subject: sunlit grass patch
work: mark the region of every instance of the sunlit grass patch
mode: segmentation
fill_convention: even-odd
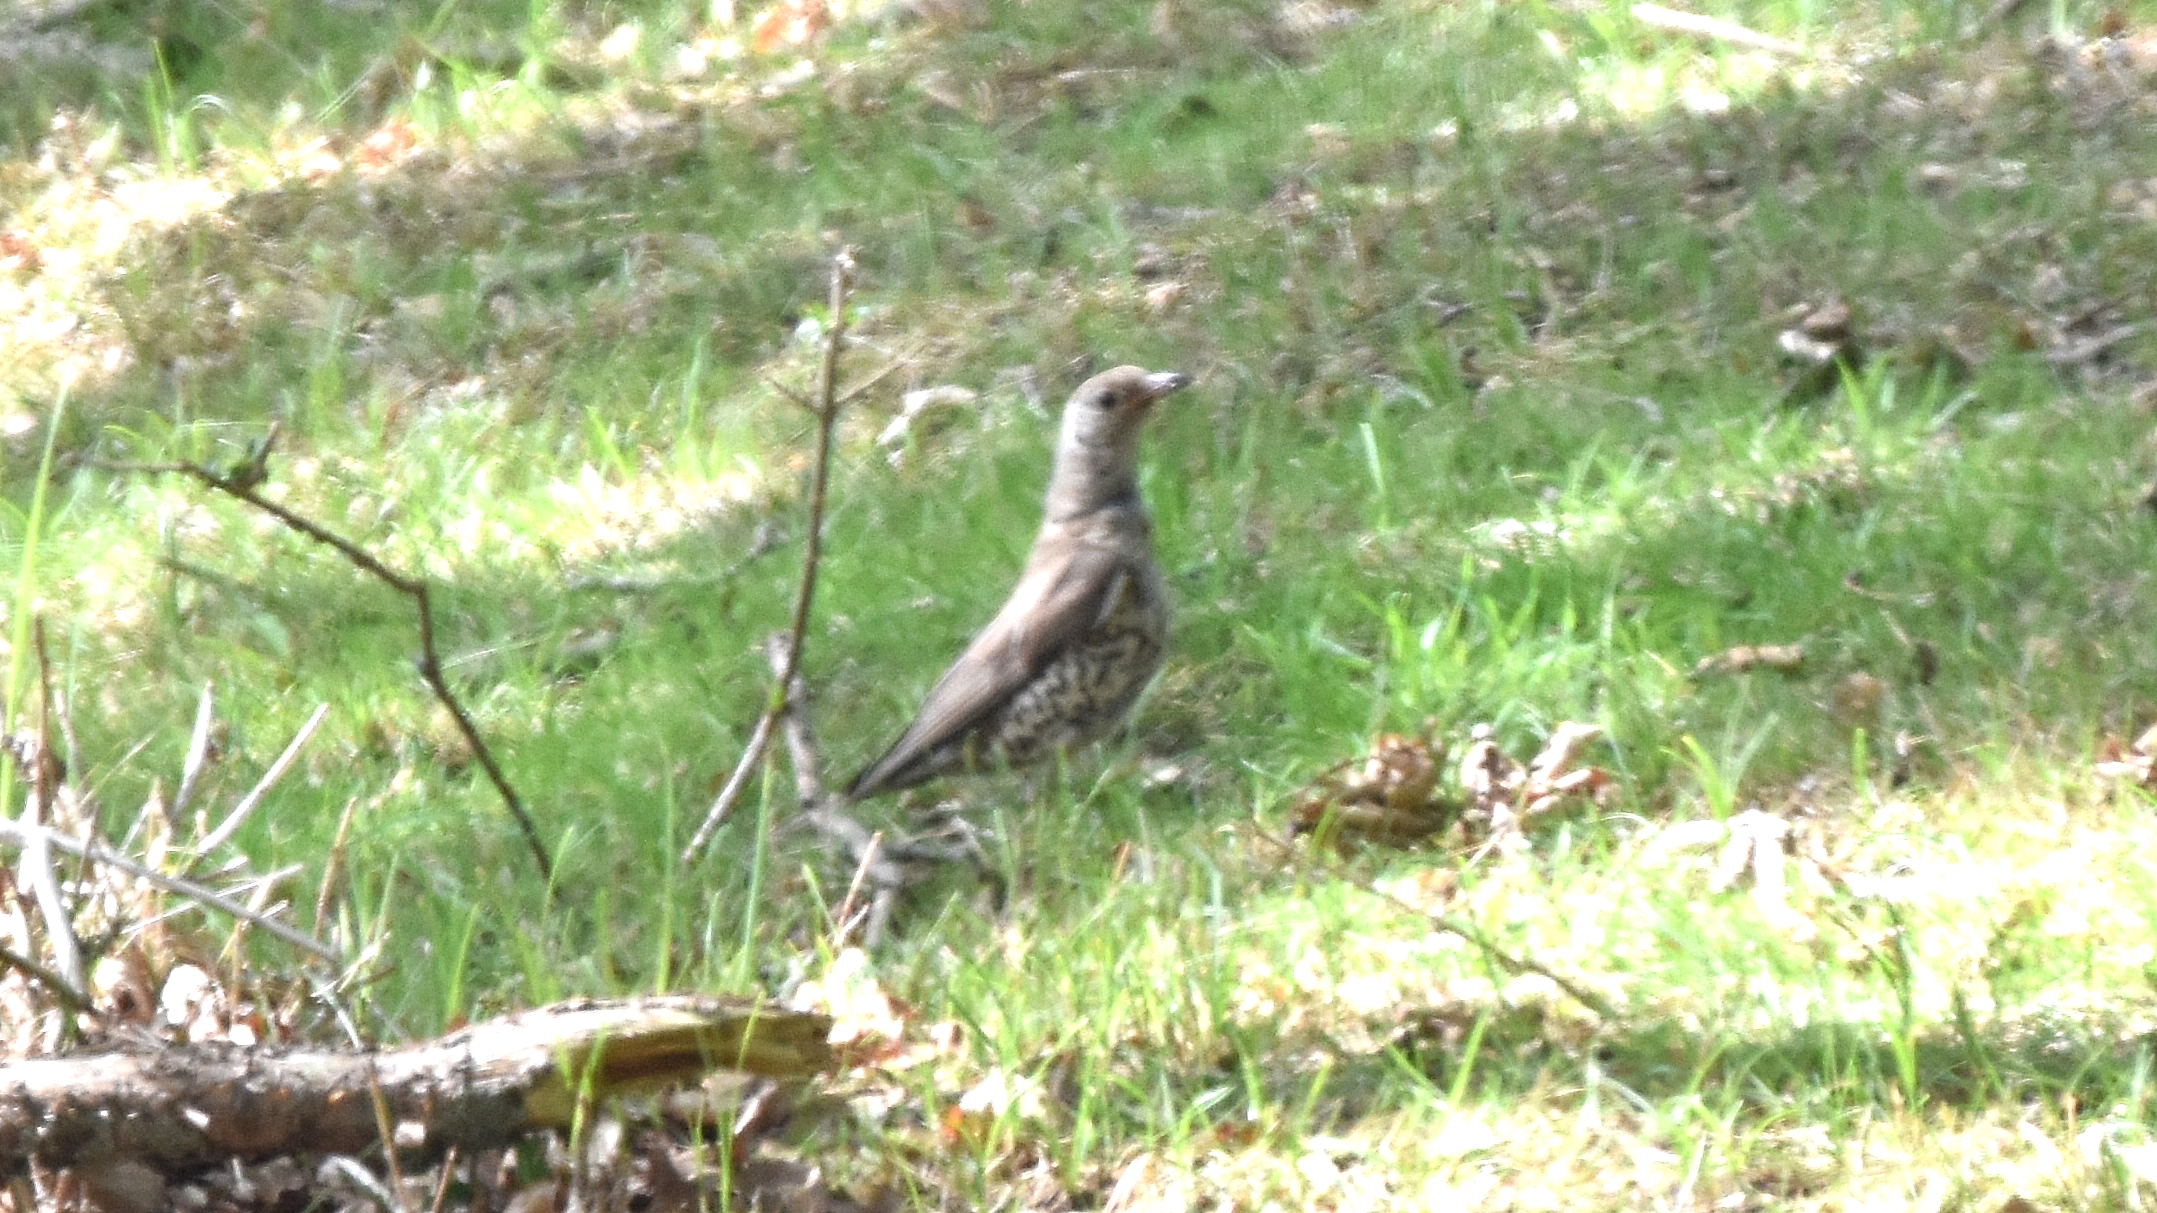
[[[240,839],[267,861],[317,863],[345,804],[356,804],[349,881],[322,928],[393,941],[400,961],[357,999],[385,1035],[553,996],[677,987],[782,990],[835,969],[887,991],[911,1064],[849,1074],[851,1104],[803,1113],[834,1171],[922,1206],[1361,1207],[2089,1203],[2147,1197],[2148,794],[2092,774],[2102,739],[2135,736],[2157,705],[2150,528],[2150,81],[2079,5],[2041,17],[2077,47],[1957,34],[1977,13],[1751,5],[1722,14],[1805,52],[1747,51],[1641,24],[1627,6],[1383,5],[1332,12],[1209,3],[853,11],[807,46],[759,56],[713,11],[447,9],[443,31],[402,7],[365,67],[272,20],[315,77],[196,80],[147,110],[74,108],[39,160],[0,164],[0,277],[6,559],[17,560],[48,401],[73,382],[63,454],[228,464],[277,423],[269,493],[435,585],[450,676],[531,803],[563,874],[542,887],[461,741],[417,683],[404,603],[298,536],[186,484],[61,463],[6,623],[42,610],[93,776],[117,804],[170,777],[201,685],[215,682],[223,751],[204,795],[238,796],[319,703],[332,710],[300,770]],[[843,239],[861,250],[847,380],[886,375],[846,416],[807,666],[831,779],[875,751],[1010,585],[1036,523],[1053,411],[1090,366],[1132,360],[1196,375],[1148,435],[1142,480],[1178,610],[1172,657],[1128,735],[1051,777],[956,780],[991,880],[956,868],[923,880],[873,956],[829,951],[850,874],[792,833],[785,770],[760,781],[699,866],[675,861],[766,694],[760,638],[783,623],[799,552],[806,415],[786,397],[815,359],[824,258]],[[1460,749],[1475,725],[1524,755],[1562,721],[1593,722],[1613,791],[1489,850],[1314,852],[1275,844],[1304,781],[1394,731]],[[1442,912],[1613,1004],[1608,1019],[1428,915]],[[1801,363],[1783,338],[1841,306],[1844,365]],[[906,391],[943,388],[947,409],[878,444]],[[913,830],[916,805],[875,804],[874,826]]]

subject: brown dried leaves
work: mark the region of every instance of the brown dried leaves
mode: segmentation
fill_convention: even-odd
[[[1602,736],[1600,727],[1569,721],[1556,727],[1540,751],[1524,765],[1503,751],[1487,723],[1473,727],[1450,793],[1441,787],[1445,748],[1443,741],[1395,734],[1380,734],[1362,759],[1346,761],[1312,779],[1298,794],[1291,812],[1292,834],[1311,834],[1339,848],[1369,843],[1406,847],[1428,843],[1476,848],[1515,843],[1527,821],[1581,800],[1600,803],[1615,781],[1604,769],[1578,762],[1582,749]]]
[[[2153,724],[2131,742],[2123,743],[2117,738],[2106,738],[2101,744],[2093,769],[2100,777],[2128,782],[2145,789],[2157,790],[2157,724]]]

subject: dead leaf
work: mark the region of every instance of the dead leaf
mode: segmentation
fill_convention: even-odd
[[[359,167],[377,169],[391,165],[403,159],[416,146],[417,136],[410,124],[400,118],[393,118],[363,139],[353,154],[353,162]]]
[[[2100,745],[2093,769],[2099,777],[2129,781],[2143,788],[2157,788],[2157,724],[2153,724],[2130,743],[2122,744],[2117,738],[2106,738]]]
[[[1739,645],[1701,659],[1694,667],[1691,677],[1698,679],[1712,675],[1745,673],[1757,668],[1764,668],[1787,674],[1794,674],[1801,669],[1805,658],[1804,647],[1799,644],[1782,645]]]
[[[751,47],[757,54],[769,54],[781,49],[803,47],[830,25],[830,18],[825,0],[780,0],[771,7],[758,14],[751,24]]]
[[[293,158],[294,168],[300,177],[311,183],[319,183],[336,176],[343,171],[344,164],[335,147],[328,138],[318,137],[309,141],[301,147]]]
[[[1846,725],[1871,723],[1875,720],[1886,689],[1885,682],[1861,671],[1847,675],[1836,683],[1831,694],[1830,707],[1835,717]]]
[[[828,1039],[849,1065],[874,1064],[897,1053],[907,1023],[913,1016],[912,1009],[888,994],[876,978],[868,955],[857,947],[847,947],[834,956],[824,975],[801,983],[791,1001],[795,1008],[829,1014],[834,1022]]]
[[[1936,647],[1928,641],[1918,639],[1913,646],[1914,670],[1915,679],[1920,686],[1930,686],[1939,673],[1939,657]]]
[[[997,226],[995,215],[978,199],[972,196],[961,196],[955,208],[955,217],[961,225],[978,234],[987,235],[994,232]]]
[[[957,385],[941,385],[908,391],[902,396],[900,413],[879,433],[876,441],[879,445],[897,452],[904,446],[917,424],[926,426],[933,419],[941,419],[977,402],[980,396],[973,390]]]
[[[1404,847],[1430,841],[1458,825],[1465,845],[1480,846],[1516,839],[1524,821],[1580,799],[1595,800],[1616,781],[1602,768],[1576,765],[1580,750],[1603,734],[1597,725],[1566,721],[1557,726],[1537,756],[1526,767],[1504,752],[1488,723],[1475,725],[1456,772],[1460,795],[1447,797],[1439,787],[1444,746],[1423,739],[1381,734],[1361,763],[1344,763],[1314,778],[1299,796],[1292,814],[1294,834],[1319,833],[1338,845],[1363,841]]]
[[[1717,858],[1710,884],[1712,891],[1721,892],[1733,888],[1744,875],[1751,874],[1756,888],[1780,892],[1783,886],[1783,840],[1790,832],[1789,823],[1759,809],[1747,809],[1732,816],[1726,825],[1726,838]]]
[[[28,232],[18,228],[0,231],[0,271],[17,270],[36,271],[40,266],[41,260],[38,246]]]
[[[1829,393],[1840,381],[1845,368],[1853,369],[1863,364],[1866,356],[1854,331],[1850,307],[1838,299],[1808,310],[1794,327],[1779,331],[1776,343],[1787,359],[1800,369],[1784,393],[1784,403],[1800,403]]]
[[[1567,777],[1567,770],[1581,748],[1602,736],[1603,730],[1597,725],[1578,722],[1563,722],[1553,732],[1543,747],[1529,765],[1529,781],[1531,786],[1551,783]]]
[[[1798,328],[1801,333],[1820,342],[1839,344],[1852,338],[1852,313],[1847,303],[1837,299],[1810,311],[1800,320]]]
[[[1132,274],[1141,281],[1152,282],[1170,277],[1176,271],[1176,263],[1172,254],[1160,244],[1149,241],[1141,244],[1133,257]]]
[[[1588,744],[1603,737],[1603,730],[1599,726],[1580,722],[1561,722],[1529,765],[1524,784],[1518,794],[1521,818],[1531,818],[1555,810],[1569,801],[1580,798],[1597,799],[1608,788],[1614,786],[1614,778],[1599,767],[1573,765],[1580,751]]]
[[[156,1004],[151,991],[153,982],[149,961],[140,943],[136,941],[117,953],[100,959],[92,971],[91,990],[94,1004],[116,1021],[142,1026],[150,1024]]]
[[[1383,733],[1373,743],[1370,753],[1359,763],[1344,763],[1320,775],[1305,786],[1292,811],[1292,834],[1320,833],[1336,843],[1356,839],[1404,847],[1428,839],[1449,825],[1456,807],[1436,796],[1441,756],[1426,739]]]
[[[1700,820],[1677,823],[1662,830],[1648,845],[1647,856],[1664,859],[1675,852],[1715,848],[1715,855],[1709,871],[1709,890],[1723,894],[1749,880],[1751,900],[1765,919],[1794,940],[1807,941],[1818,935],[1812,920],[1791,904],[1791,877],[1794,873],[1804,890],[1818,891],[1826,880],[1813,858],[1789,854],[1795,831],[1791,821],[1753,807],[1732,815],[1727,821]]]
[[[1486,809],[1504,802],[1511,791],[1519,786],[1523,778],[1522,769],[1493,740],[1493,732],[1488,724],[1479,724],[1471,730],[1471,744],[1463,756],[1459,771],[1460,785],[1472,802]]]

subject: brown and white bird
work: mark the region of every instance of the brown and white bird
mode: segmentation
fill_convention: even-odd
[[[1137,490],[1136,455],[1139,432],[1157,400],[1189,383],[1186,375],[1120,366],[1086,380],[1065,405],[1046,499],[1045,518],[1018,584],[1000,611],[934,685],[914,720],[888,751],[854,778],[844,793],[850,802],[913,786],[948,773],[998,763],[1019,767],[1102,738],[1120,723],[1161,664],[1168,628],[1168,597],[1153,554],[1151,524]]]

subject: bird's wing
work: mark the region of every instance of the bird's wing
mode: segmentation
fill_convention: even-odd
[[[1002,609],[974,639],[930,691],[913,722],[890,750],[856,777],[847,790],[851,798],[874,793],[916,759],[963,735],[1027,684],[1058,654],[1099,620],[1117,600],[1132,574],[1124,558],[1113,550],[1091,545],[1076,545],[1029,568]]]

